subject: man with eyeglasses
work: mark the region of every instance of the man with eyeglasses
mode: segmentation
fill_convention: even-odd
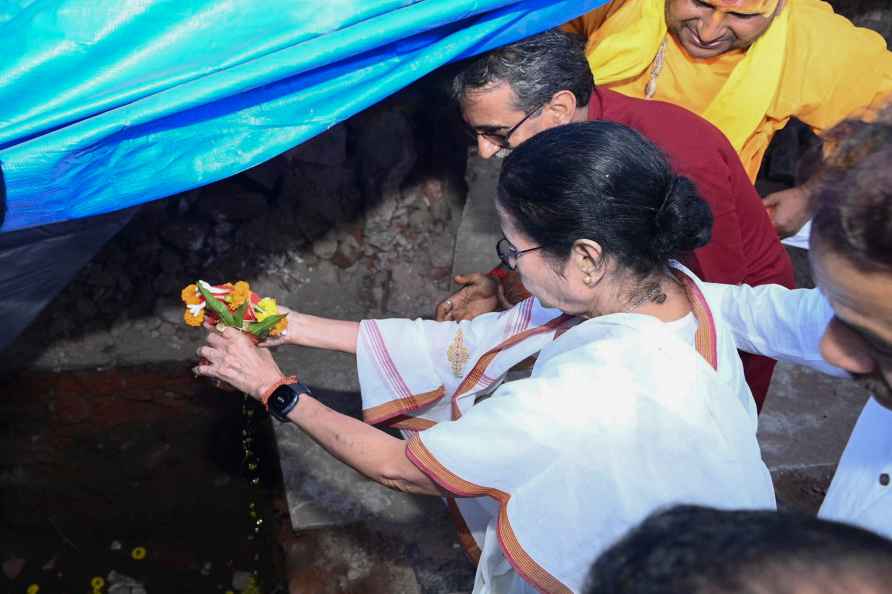
[[[584,53],[584,39],[555,29],[495,50],[470,62],[453,80],[453,95],[461,107],[465,121],[476,138],[479,153],[484,159],[506,152],[540,132],[559,125],[588,120],[609,120],[629,126],[650,139],[666,153],[677,172],[690,178],[712,210],[714,221],[711,243],[689,255],[684,261],[703,281],[756,285],[772,283],[794,287],[793,267],[774,230],[763,205],[732,146],[717,128],[693,113],[666,103],[631,98],[609,90],[595,88],[593,77]],[[487,275],[477,273],[455,278],[464,288],[436,306],[437,320],[469,319],[499,307],[499,289],[511,304],[525,296],[507,269],[510,265],[493,270]],[[762,357],[743,355],[746,377],[758,406],[764,401],[775,361]],[[503,257],[512,256],[511,246],[502,246]]]

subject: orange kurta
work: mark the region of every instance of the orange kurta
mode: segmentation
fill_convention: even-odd
[[[819,0],[788,0],[789,21],[784,60],[777,88],[764,90],[774,94],[765,114],[753,133],[737,149],[749,177],[754,180],[771,139],[794,115],[818,133],[831,127],[847,116],[882,105],[892,93],[892,56],[880,34],[867,29],[856,27],[848,20],[834,13],[830,5]],[[667,44],[663,70],[657,80],[656,92],[653,98],[677,104],[705,117],[722,129],[721,123],[705,114],[706,109],[725,84],[737,65],[744,59],[746,51],[734,51],[709,60],[699,60],[689,57],[670,35]],[[566,29],[585,35],[589,40],[588,53],[600,40],[596,32],[626,4],[643,0],[614,0],[606,5],[565,25]],[[642,97],[651,72],[651,58],[641,65],[640,73],[626,79],[599,84],[633,97]],[[599,72],[593,72],[597,83]]]

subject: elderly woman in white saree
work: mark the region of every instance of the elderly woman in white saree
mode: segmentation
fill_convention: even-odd
[[[285,378],[267,349],[256,347],[232,328],[210,333],[196,373],[223,380],[268,404],[273,415],[298,425],[335,456],[381,484],[409,492],[446,496],[459,521],[463,544],[479,560],[474,593],[580,592],[592,559],[655,509],[680,502],[726,508],[775,508],[772,482],[756,441],[756,412],[733,340],[701,293],[699,281],[671,257],[703,245],[709,238],[711,214],[688,179],[674,175],[662,153],[633,130],[605,121],[554,127],[531,138],[506,158],[499,182],[497,206],[503,234],[497,250],[505,265],[517,269],[532,297],[510,310],[457,323],[420,320],[336,321],[290,312],[288,343],[357,353],[365,423],[335,412],[316,401],[295,377]],[[538,353],[531,377],[496,386],[512,366]],[[403,441],[370,425],[385,424],[403,429]]]

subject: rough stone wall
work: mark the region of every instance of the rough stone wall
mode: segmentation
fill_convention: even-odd
[[[280,297],[307,283],[336,283],[346,275],[365,284],[365,294],[380,314],[429,315],[437,292],[448,290],[454,232],[464,200],[464,140],[455,135],[457,112],[438,98],[438,80],[425,80],[304,144],[242,174],[190,192],[143,206],[134,218],[71,282],[21,337],[9,347],[2,368],[34,366],[56,370],[181,359],[198,333],[183,326],[179,290],[197,277],[210,281],[276,279],[271,295]],[[430,277],[416,287],[400,286],[408,259],[416,262]]]

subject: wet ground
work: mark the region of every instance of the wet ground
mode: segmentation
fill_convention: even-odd
[[[195,380],[182,364],[61,373],[25,372],[0,379],[7,389],[0,403],[0,443],[3,528],[0,534],[0,557],[4,563],[0,591],[30,593],[106,592],[117,593],[286,592],[280,528],[288,525],[275,450],[264,411],[253,405],[244,412],[240,395],[227,394]],[[247,460],[243,431],[248,431],[248,453]]]

